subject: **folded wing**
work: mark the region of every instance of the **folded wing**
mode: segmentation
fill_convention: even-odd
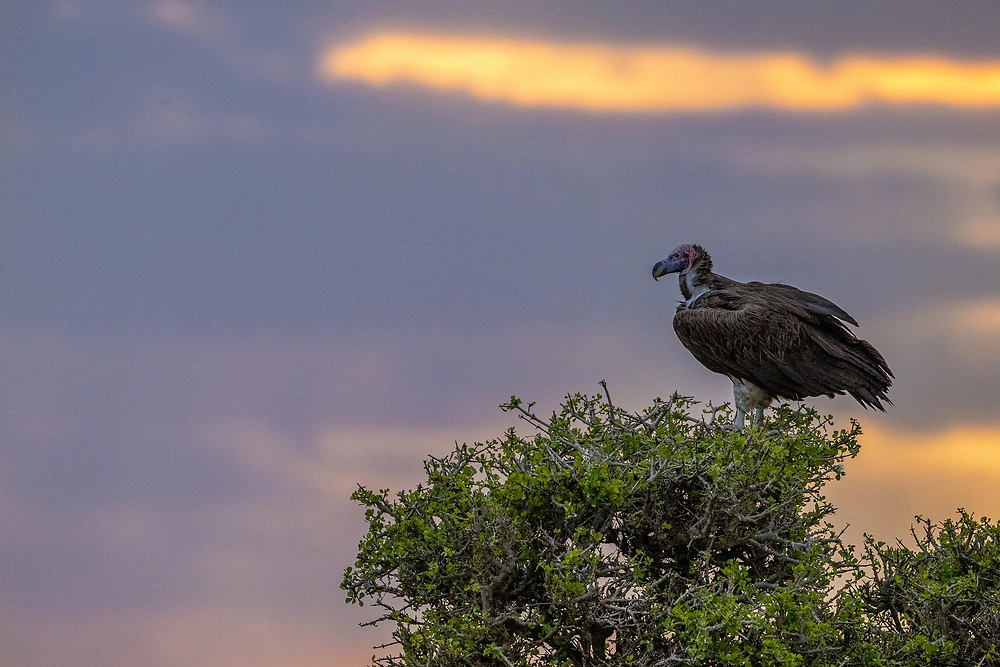
[[[886,395],[892,375],[884,359],[870,343],[854,336],[845,323],[857,324],[850,315],[823,297],[786,285],[757,283],[736,283],[724,289],[714,289],[702,295],[688,307],[680,305],[673,321],[674,329],[685,347],[707,368],[734,378],[749,381],[782,398],[797,400],[812,396],[848,393],[865,406],[884,410],[882,402],[891,404]]]

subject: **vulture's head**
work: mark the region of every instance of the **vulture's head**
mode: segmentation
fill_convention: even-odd
[[[655,279],[671,273],[679,273],[683,277],[708,254],[699,245],[683,244],[673,250],[667,258],[655,264],[652,270],[652,275]]]

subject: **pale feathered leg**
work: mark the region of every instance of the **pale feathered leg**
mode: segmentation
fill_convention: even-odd
[[[752,423],[757,424],[762,421],[764,408],[769,405],[774,396],[764,389],[746,380],[735,378],[731,378],[733,382],[734,404],[737,409],[735,423],[737,429],[744,430],[746,412],[753,408],[754,412]]]

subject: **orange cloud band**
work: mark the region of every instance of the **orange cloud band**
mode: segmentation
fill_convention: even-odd
[[[381,32],[347,44],[332,46],[321,57],[318,74],[325,81],[355,80],[379,86],[402,81],[440,91],[461,91],[479,99],[529,107],[569,108],[597,112],[656,113],[675,111],[699,112],[754,107],[766,107],[797,111],[829,111],[846,109],[873,102],[888,104],[937,104],[957,107],[1000,108],[1000,61],[962,62],[935,57],[877,58],[858,56],[844,57],[829,66],[819,66],[804,54],[792,52],[726,53],[683,47],[638,47]]]

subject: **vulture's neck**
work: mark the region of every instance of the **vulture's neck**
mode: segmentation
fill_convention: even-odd
[[[691,269],[687,274],[679,276],[679,286],[687,307],[691,306],[698,297],[713,289],[721,289],[734,282],[729,279],[716,274],[712,270],[712,261],[707,252],[703,252],[700,256],[696,256]]]

